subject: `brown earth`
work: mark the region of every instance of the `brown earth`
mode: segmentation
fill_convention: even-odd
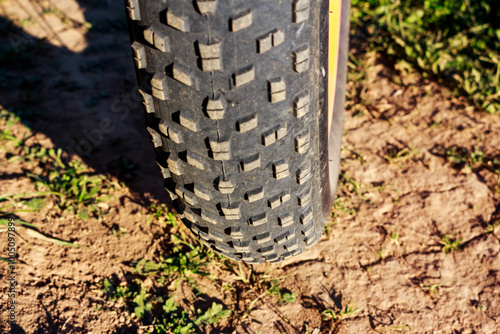
[[[453,96],[448,89],[415,73],[394,70],[379,56],[358,54],[364,69],[353,70],[365,79],[349,82],[341,180],[331,222],[321,241],[305,254],[273,267],[264,275],[269,265],[242,266],[243,270],[259,277],[281,278],[281,286],[296,294],[298,301],[284,304],[271,295],[262,294],[248,313],[249,302],[259,297],[255,287],[237,280],[219,260],[210,270],[218,279],[199,278],[202,303],[220,302],[233,311],[233,316],[205,330],[214,333],[410,333],[500,333],[500,204],[499,168],[493,160],[500,160],[500,123],[497,115],[486,115],[464,100]],[[107,278],[126,283],[133,275],[129,262],[143,258],[156,259],[169,240],[161,224],[147,224],[150,203],[167,202],[146,133],[142,114],[132,89],[135,82],[121,1],[54,1],[7,0],[1,3],[2,54],[7,65],[0,73],[1,107],[21,116],[21,123],[10,128],[15,137],[31,136],[25,144],[61,148],[115,185],[101,217],[85,221],[62,212],[50,202],[38,212],[18,212],[18,217],[39,227],[44,234],[86,246],[79,248],[65,247],[36,238],[25,229],[20,229],[19,248],[18,333],[137,333],[148,329],[120,304],[108,301],[102,292],[102,279]],[[1,167],[0,194],[35,192],[35,186],[27,175],[34,168],[26,161],[9,159],[19,151],[3,141],[0,145]],[[7,332],[7,264],[0,261],[0,332]],[[134,161],[134,172],[111,175],[109,163],[120,158]],[[322,311],[335,310],[337,315],[348,306],[357,311],[334,320],[322,319]],[[182,284],[176,291],[184,304],[194,296],[188,285]],[[476,152],[482,161],[474,162],[469,154],[462,163],[454,162],[458,152]],[[463,244],[456,249],[445,253],[446,236]],[[221,288],[224,283],[234,284],[234,293]],[[6,235],[0,232],[3,255]],[[158,283],[148,280],[145,284],[155,288]],[[23,29],[15,30],[11,22]]]

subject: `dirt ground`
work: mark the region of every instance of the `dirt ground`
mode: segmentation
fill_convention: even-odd
[[[397,71],[377,54],[359,55],[353,38],[353,51],[364,65],[350,69],[362,79],[349,82],[340,183],[331,221],[320,242],[304,254],[271,268],[267,275],[282,277],[281,285],[298,296],[295,302],[284,304],[266,295],[259,299],[249,313],[242,312],[255,297],[250,286],[237,282],[235,292],[227,292],[208,278],[199,279],[205,302],[217,301],[237,315],[205,329],[211,333],[500,333],[500,168],[495,161],[500,161],[500,123],[498,116],[482,113],[464,99],[454,97],[446,87],[417,73]],[[85,246],[79,248],[65,247],[36,238],[21,229],[19,241],[18,333],[142,333],[147,329],[122,306],[104,299],[102,281],[107,278],[125,282],[132,274],[129,263],[140,258],[155,258],[165,238],[161,225],[147,223],[150,203],[168,202],[157,169],[134,88],[135,82],[122,1],[6,0],[0,3],[1,52],[3,65],[0,71],[0,106],[21,117],[22,123],[11,128],[15,137],[30,136],[25,145],[37,144],[49,148],[59,148],[116,184],[100,219],[82,220],[70,215],[63,215],[50,204],[36,212],[18,212],[18,217],[39,227],[44,234]],[[13,149],[2,141],[0,145],[0,194],[35,192],[35,185],[26,174],[33,171],[27,162],[9,160]],[[0,261],[0,333],[8,332],[6,304],[6,283],[7,263]],[[132,161],[135,167],[132,173],[110,173],[110,163],[118,159]],[[234,277],[215,266],[211,269],[222,281],[233,282]],[[336,319],[327,319],[322,312],[331,308],[339,314],[348,307],[352,309]],[[250,272],[264,274],[269,265],[244,266]],[[0,233],[3,257],[5,233]],[[179,293],[189,297],[190,292],[181,287]]]

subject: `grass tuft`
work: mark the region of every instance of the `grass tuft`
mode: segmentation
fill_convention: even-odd
[[[352,0],[351,25],[363,33],[373,48],[390,56],[397,63],[399,68],[415,67],[425,75],[430,75],[453,87],[456,93],[467,97],[480,108],[490,113],[497,113],[500,109],[500,19],[500,8],[496,0],[419,0]]]

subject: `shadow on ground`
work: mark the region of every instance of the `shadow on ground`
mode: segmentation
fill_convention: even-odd
[[[143,194],[150,193],[152,198],[165,202],[169,200],[162,186],[162,179],[154,164],[154,152],[149,142],[139,98],[136,92],[136,82],[129,44],[129,40],[123,3],[119,0],[99,1],[77,1],[85,19],[83,23],[70,17],[62,17],[63,22],[74,26],[74,30],[82,32],[83,37],[65,33],[64,27],[55,32],[50,16],[36,3],[21,0],[16,2],[19,12],[39,14],[15,23],[4,17],[0,18],[1,43],[0,52],[0,61],[3,65],[0,74],[0,105],[19,116],[24,124],[30,127],[33,133],[43,133],[57,148],[61,148],[70,156],[76,155],[97,172],[114,174],[132,190],[143,204],[149,202]],[[35,25],[43,38],[36,38],[17,26]],[[74,44],[78,36],[86,44],[80,52],[71,51],[66,45]],[[2,13],[6,13],[6,8],[2,8]]]

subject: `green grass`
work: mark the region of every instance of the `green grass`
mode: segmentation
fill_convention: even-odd
[[[411,67],[418,69],[425,75],[432,76],[454,88],[456,93],[467,97],[480,108],[490,113],[500,112],[500,36],[500,7],[497,0],[367,0],[352,0],[351,24],[357,30],[357,34],[364,34],[373,49],[386,53],[401,69]]]
[[[399,233],[395,232],[391,232],[390,234],[390,238],[392,242],[398,246],[400,246],[400,239],[399,241],[400,236]]]
[[[210,279],[209,266],[215,266],[220,257],[186,233],[186,229],[165,204],[151,204],[146,214],[149,214],[148,223],[158,225],[164,229],[162,235],[169,236],[165,244],[167,251],[156,256],[154,260],[144,258],[130,263],[129,270],[133,280],[119,283],[107,278],[102,281],[102,291],[108,300],[116,303],[139,321],[146,328],[148,333],[177,333],[181,334],[199,332],[209,325],[215,325],[223,319],[228,317],[232,312],[215,302],[203,309],[193,307],[196,302],[202,301],[198,296],[201,292],[198,286],[199,281],[203,277]],[[181,302],[177,297],[181,288],[189,288],[193,294],[190,300]]]
[[[472,173],[470,172],[478,173],[482,171],[486,171],[493,174],[496,179],[496,184],[490,184],[494,191],[500,192],[500,152],[496,151],[488,150],[478,146],[474,146],[470,148],[454,145],[450,146],[437,146],[431,150],[431,153],[446,159],[452,167],[464,173]]]
[[[440,291],[439,287],[440,287],[442,283],[427,284],[421,283],[420,286],[422,290],[430,295],[436,295],[440,293]]]
[[[500,223],[499,221],[495,221],[489,224],[488,224],[483,233],[484,234],[495,234],[496,230],[500,227]]]
[[[6,164],[22,163],[28,166],[26,174],[35,185],[36,191],[29,194],[4,194],[0,196],[0,202],[10,202],[7,206],[0,204],[0,213],[4,215],[20,212],[18,208],[24,205],[28,208],[22,211],[38,211],[45,207],[47,197],[51,197],[60,209],[68,213],[77,215],[81,219],[86,220],[92,217],[99,217],[103,211],[100,204],[111,199],[111,192],[120,187],[117,183],[109,180],[103,175],[97,175],[91,172],[84,164],[77,160],[70,160],[64,159],[62,149],[46,148],[37,144],[27,145],[26,141],[30,136],[28,127],[24,127],[21,123],[22,117],[6,110],[1,110],[0,117],[3,128],[0,133],[0,145],[8,152]],[[16,136],[13,132],[14,124],[19,126],[16,131],[21,133]],[[11,211],[5,211],[11,207]]]
[[[355,304],[353,303],[348,303],[344,308],[337,311],[336,311],[332,309],[325,309],[322,313],[321,311],[322,316],[322,320],[324,321],[333,323],[349,316],[359,312],[363,308],[355,308]]]
[[[141,320],[146,326],[150,325],[149,333],[177,333],[181,334],[192,333],[198,331],[205,326],[211,324],[215,324],[229,315],[231,311],[223,308],[223,306],[214,302],[211,306],[204,310],[191,308],[192,309],[184,309],[179,306],[174,297],[166,296],[158,296],[151,293],[148,288],[141,284],[141,280],[134,280],[128,285],[114,285],[108,278],[101,282],[103,286],[103,292],[108,299],[119,304],[123,303],[128,311],[134,314],[136,318]]]
[[[436,147],[433,151],[435,154],[446,158],[451,165],[456,169],[470,171],[480,168],[485,168],[495,173],[500,172],[500,157],[491,152],[487,152],[479,146],[475,146],[470,149],[464,147],[453,145],[455,146],[441,147]]]
[[[93,216],[96,217],[100,214],[101,210],[99,203],[107,201],[112,198],[109,192],[118,187],[115,183],[108,182],[105,176],[92,174],[84,164],[76,160],[66,161],[62,158],[62,149],[48,149],[36,147],[26,147],[24,151],[26,159],[37,164],[41,171],[37,173],[27,173],[28,177],[34,182],[37,190],[44,191],[49,191],[57,197],[56,202],[59,207],[65,211],[78,215],[79,218],[86,220]]]
[[[462,238],[456,238],[452,235],[443,235],[440,240],[439,242],[442,246],[442,251],[445,253],[452,253],[461,249],[463,246]]]
[[[286,289],[282,289],[281,283],[279,279],[273,279],[269,282],[269,286],[267,292],[270,295],[276,296],[278,298],[279,302],[280,305],[284,305],[290,303],[292,303],[296,301],[296,295],[292,292]]]
[[[386,149],[386,154],[384,158],[389,163],[398,164],[396,165],[403,166],[409,162],[414,162],[418,161],[420,155],[417,148],[411,147],[403,147],[401,148],[394,145],[389,145]]]

